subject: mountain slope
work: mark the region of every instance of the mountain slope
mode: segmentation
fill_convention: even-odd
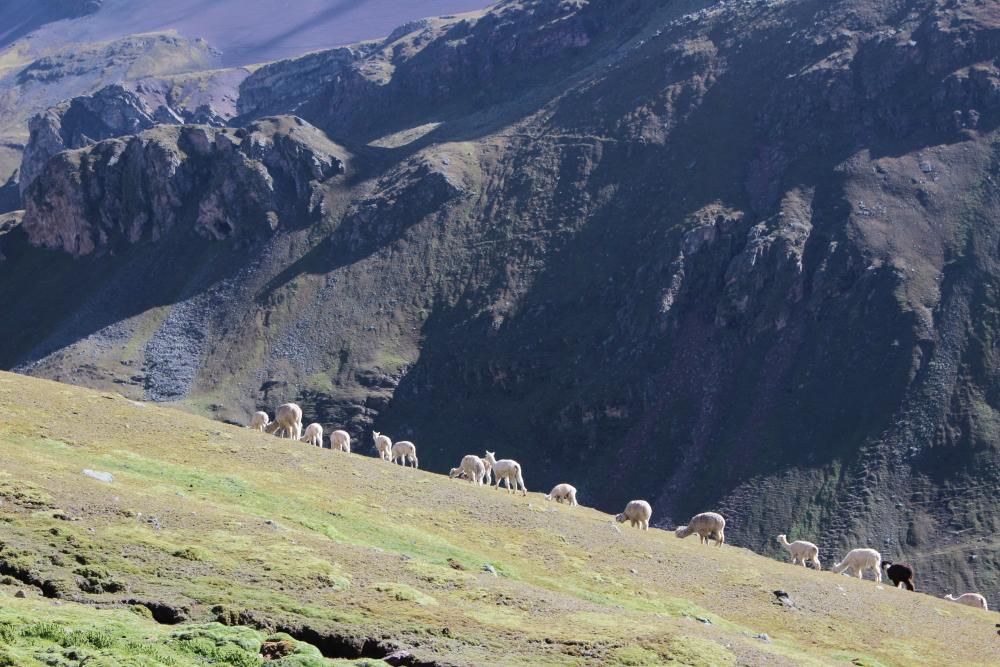
[[[318,647],[329,658],[381,657],[402,646],[421,664],[491,665],[798,664],[988,664],[995,638],[994,615],[935,598],[781,563],[729,545],[718,550],[656,530],[645,532],[615,525],[605,513],[546,502],[541,495],[513,496],[430,473],[390,465],[374,457],[321,450],[121,397],[4,373],[0,375],[1,441],[5,455],[0,467],[0,571],[8,583],[0,583],[2,654],[19,665],[50,664],[44,656],[94,653],[108,662],[131,655],[199,655],[217,646],[216,664],[258,665],[252,657],[266,633],[280,630]],[[138,617],[122,611],[86,612],[79,605],[131,609]],[[772,590],[786,590],[793,606],[777,603]],[[17,589],[28,591],[26,600],[12,597]]]
[[[268,65],[239,83],[236,125],[286,113],[328,135],[346,168],[304,188],[300,207],[264,236],[206,235],[193,211],[227,199],[225,187],[163,205],[175,161],[156,162],[114,148],[145,139],[109,139],[52,158],[18,227],[3,235],[0,297],[10,315],[0,325],[2,367],[184,405],[228,421],[296,399],[311,417],[366,439],[373,428],[432,445],[423,461],[445,470],[471,449],[498,449],[521,461],[534,488],[570,480],[607,511],[636,496],[653,499],[659,525],[670,526],[710,507],[729,515],[732,542],[776,554],[774,535],[784,532],[841,548],[865,544],[915,564],[928,591],[975,589],[994,597],[999,588],[1000,462],[997,326],[1000,81],[1000,16],[994,4],[899,0],[748,2],[501,2],[482,16],[446,18],[400,29],[380,43]],[[163,209],[180,221],[169,234],[137,234]],[[137,184],[124,214],[102,187]],[[68,204],[45,208],[49,190],[65,193]],[[61,243],[79,232],[88,243]]]

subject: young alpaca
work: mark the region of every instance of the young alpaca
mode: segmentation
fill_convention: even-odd
[[[307,426],[303,435],[300,441],[309,444],[322,448],[323,444],[323,429],[321,425],[317,423],[312,423]]]
[[[819,550],[817,546],[810,542],[801,540],[790,543],[787,540],[786,535],[782,534],[777,537],[777,541],[788,551],[792,558],[792,565],[800,563],[803,567],[807,567],[807,561],[812,562],[817,570],[821,570],[821,566],[818,554]]]
[[[985,597],[980,594],[974,593],[966,593],[958,597],[955,597],[950,594],[945,595],[944,598],[945,599],[965,605],[979,608],[985,611],[988,611],[988,605]]]
[[[622,513],[616,515],[615,519],[618,523],[622,523],[627,520],[633,528],[638,526],[641,530],[648,530],[652,511],[651,506],[646,500],[632,500],[627,505],[625,509]]]
[[[881,583],[882,579],[881,572],[881,556],[879,552],[873,549],[867,548],[859,548],[851,551],[846,555],[842,561],[833,565],[831,571],[837,574],[842,573],[846,570],[850,570],[851,576],[856,576],[862,580],[864,571],[869,570],[873,572],[877,582]]]
[[[480,460],[482,461],[485,468],[485,472],[484,481],[487,486],[493,485],[493,481],[492,464],[485,458],[480,456]]]
[[[350,453],[351,449],[350,444],[350,436],[346,431],[340,430],[335,430],[330,435],[331,449],[340,451]]]
[[[415,445],[411,442],[407,441],[399,441],[392,446],[391,453],[391,460],[394,464],[398,460],[405,468],[408,459],[414,468],[418,468],[418,462]]]
[[[253,415],[250,423],[248,427],[249,429],[257,431],[264,432],[265,428],[269,425],[270,421],[268,414],[263,411],[256,411]]]
[[[713,512],[705,512],[696,515],[690,520],[688,525],[675,528],[675,535],[682,539],[694,533],[699,535],[700,543],[707,544],[710,539],[714,539],[716,546],[720,546],[726,541],[724,532],[726,521],[720,514]]]
[[[572,506],[578,505],[576,498],[577,489],[568,483],[562,483],[555,486],[545,497],[546,500],[554,500],[561,503],[565,500]]]
[[[522,496],[526,496],[526,486],[523,480],[520,463],[509,459],[496,460],[494,452],[487,451],[484,458],[489,464],[493,472],[495,479],[495,485],[498,491],[502,480],[510,494],[512,485],[515,493],[519,488],[522,492]]]
[[[392,441],[389,437],[377,432],[373,432],[374,445],[379,454],[379,456],[382,460],[389,461],[391,460]]]
[[[265,427],[264,431],[267,433],[272,433],[280,437],[286,437],[290,439],[297,440],[301,439],[302,435],[302,412],[301,407],[294,403],[287,403],[279,406],[276,411],[275,420]]]
[[[886,568],[886,575],[891,582],[898,588],[904,587],[910,591],[915,591],[914,580],[914,571],[911,565],[903,563],[894,563],[885,559],[882,563],[882,568]]]

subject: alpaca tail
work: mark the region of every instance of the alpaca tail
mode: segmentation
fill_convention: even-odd
[[[527,492],[526,487],[520,468],[517,468],[517,483],[519,484],[523,494],[525,497]]]

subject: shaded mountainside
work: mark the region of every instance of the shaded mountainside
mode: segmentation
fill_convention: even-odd
[[[452,17],[406,26],[384,41],[269,65],[237,83],[234,125],[280,114],[334,146],[343,170],[311,172],[306,166],[318,153],[295,149],[293,188],[264,162],[248,157],[273,193],[295,193],[299,206],[257,201],[246,216],[282,220],[262,234],[237,233],[254,222],[238,216],[218,234],[205,234],[199,212],[207,200],[233,203],[234,180],[216,173],[173,205],[167,193],[205,162],[172,138],[196,133],[213,156],[234,132],[205,126],[147,130],[133,138],[110,139],[135,130],[105,126],[100,142],[51,157],[30,186],[23,222],[1,238],[2,367],[184,405],[230,421],[296,399],[311,419],[346,428],[369,447],[371,428],[417,441],[425,465],[444,471],[467,452],[488,448],[521,461],[530,489],[571,480],[587,503],[609,511],[638,496],[652,500],[656,525],[671,525],[709,507],[728,515],[731,542],[774,553],[776,533],[812,539],[830,549],[865,544],[917,566],[919,586],[931,591],[978,590],[993,598],[1000,587],[998,544],[1000,307],[1000,135],[1000,11],[995,3],[910,0],[691,2],[503,1],[481,17]],[[67,113],[57,109],[53,126],[70,127]]]
[[[538,492],[521,497],[353,453],[322,450],[111,394],[0,372],[0,446],[5,454],[0,468],[0,661],[19,667],[50,665],[231,665],[235,667],[386,667],[380,659],[402,650],[393,663],[416,667],[479,666],[568,666],[889,665],[989,665],[997,614],[867,581],[802,568],[728,545],[718,548],[656,530],[634,530],[591,508],[546,502]],[[278,663],[261,660],[262,639],[278,631],[297,653]]]

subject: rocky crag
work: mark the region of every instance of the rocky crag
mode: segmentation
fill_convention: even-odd
[[[174,400],[231,421],[292,398],[323,423],[343,425],[366,443],[372,428],[419,441],[424,464],[443,470],[465,453],[487,447],[520,460],[533,489],[568,480],[581,489],[581,502],[610,510],[637,496],[654,502],[654,523],[669,525],[710,506],[730,516],[729,540],[766,551],[780,532],[817,539],[830,557],[863,543],[917,566],[925,589],[998,591],[999,464],[999,212],[1000,12],[994,3],[923,0],[689,2],[542,0],[499,3],[482,16],[445,18],[408,25],[385,40],[270,65],[236,82],[232,111],[180,127],[117,91],[93,132],[72,130],[71,109],[95,102],[71,101],[34,120],[25,213],[1,239],[0,289],[9,314],[1,325],[0,366],[145,397]]]

